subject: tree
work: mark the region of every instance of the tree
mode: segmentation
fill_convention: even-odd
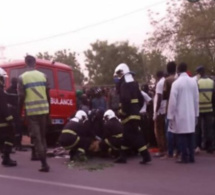
[[[141,80],[143,76],[143,63],[141,51],[139,51],[137,47],[129,45],[129,43],[127,42],[118,42],[110,44],[106,41],[95,41],[97,42],[91,44],[91,48],[84,52],[84,53],[86,57],[86,67],[89,73],[89,82],[98,85],[102,85],[113,84],[113,76],[114,70],[118,64],[123,63],[127,63],[130,68],[130,69],[136,73],[135,77],[139,80]]]
[[[56,52],[55,51],[54,55],[51,55],[47,52],[42,53],[38,53],[37,56],[38,58],[48,60],[52,60],[54,61],[63,63],[68,65],[72,67],[73,71],[74,78],[75,82],[77,85],[83,85],[84,75],[81,70],[80,65],[77,60],[76,57],[77,54],[74,52],[69,51],[71,50],[61,50]]]
[[[208,70],[213,71],[215,67],[215,29],[215,16],[214,12],[215,8],[215,1],[202,0],[195,3],[190,3],[184,0],[178,7],[176,0],[172,0],[169,4],[167,16],[163,18],[158,20],[154,19],[154,17],[151,13],[151,22],[154,26],[155,30],[150,38],[146,42],[149,48],[154,48],[159,49],[163,51],[174,51],[175,58],[181,61],[185,61],[185,59],[189,61],[192,69],[197,65],[199,59],[202,64],[206,66]]]
[[[161,51],[157,50],[153,50],[149,52],[143,50],[143,58],[145,78],[144,79],[145,81],[149,81],[151,78],[151,77],[155,75],[155,73],[159,70],[163,70],[164,72],[166,68],[166,64],[167,60],[165,56],[163,56]]]

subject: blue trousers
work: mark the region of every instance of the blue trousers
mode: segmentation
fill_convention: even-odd
[[[183,134],[178,134],[180,147],[181,151],[181,160],[185,162],[193,162],[195,161],[194,156],[195,140],[194,142],[195,138],[195,134],[193,133],[187,133]]]
[[[175,134],[173,133],[168,131],[169,121],[170,120],[166,119],[166,134],[167,140],[168,152],[168,156],[173,157],[174,151],[176,148],[177,153],[180,153],[180,150],[178,138],[177,134]]]

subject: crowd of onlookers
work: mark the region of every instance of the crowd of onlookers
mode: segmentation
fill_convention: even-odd
[[[175,63],[171,62],[167,67],[167,73],[162,71],[158,71],[155,76],[156,81],[155,85],[142,84],[140,88],[145,101],[143,107],[140,112],[141,118],[141,128],[143,132],[146,142],[149,147],[158,147],[158,153],[155,154],[155,156],[163,158],[168,157],[179,156],[180,152],[180,143],[176,135],[172,133],[168,129],[170,125],[170,120],[167,119],[168,105],[169,97],[170,99],[171,86],[178,76],[177,73],[177,67]],[[87,87],[82,90],[77,90],[77,100],[78,110],[83,110],[87,113],[92,110],[100,110],[102,114],[109,109],[113,110],[117,116],[117,111],[119,108],[119,97],[116,90],[116,86],[100,86],[98,87]],[[214,116],[213,112],[206,113],[202,113],[200,108],[200,114],[198,118],[196,123],[194,143],[195,145],[195,153],[199,153],[201,150],[205,150],[209,153],[213,153],[215,145],[215,131]],[[202,78],[206,77],[204,67],[201,66],[196,69],[196,74],[193,78],[188,70],[186,73],[189,77],[192,77],[197,83],[198,88],[201,76]],[[203,99],[207,98],[203,92]],[[159,109],[155,110],[158,105]],[[211,102],[214,101],[212,97]],[[185,105],[179,105],[182,107]]]
[[[119,108],[119,96],[117,93],[115,86],[110,86],[106,87],[100,86],[99,87],[95,87],[83,88],[83,90],[77,90],[76,97],[77,95],[77,110],[83,110],[87,113],[89,113],[89,111],[96,110],[100,110],[102,115],[105,111],[109,109],[113,110],[116,114],[117,116],[117,112]],[[141,113],[142,121],[143,122],[141,122],[144,135],[145,138],[148,144],[149,145],[153,147],[157,146],[155,137],[154,133],[153,110],[153,103],[152,99],[154,95],[154,89],[153,87],[149,87],[146,83],[141,86],[141,90],[146,93],[150,97],[151,97],[149,102],[147,104],[146,110],[145,110]]]

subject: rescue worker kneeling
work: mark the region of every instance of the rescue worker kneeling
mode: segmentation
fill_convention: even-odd
[[[103,118],[104,122],[104,132],[103,139],[99,144],[99,148],[101,151],[102,152],[108,152],[111,156],[116,157],[118,157],[120,149],[122,143],[123,131],[123,127],[113,111],[111,110],[107,110],[104,114]]]
[[[12,123],[13,119],[12,115],[9,113],[9,109],[7,103],[7,99],[6,95],[4,91],[4,78],[8,76],[7,75],[6,72],[2,69],[0,67],[0,149],[3,154],[2,156],[3,162],[2,160],[2,165],[11,167],[17,165],[16,161],[12,160],[11,161],[10,154],[13,146],[14,134],[13,127]]]
[[[77,157],[79,161],[80,160],[85,160],[86,158],[86,153],[92,141],[91,142],[91,137],[86,136],[87,134],[87,130],[88,130],[84,124],[88,119],[87,115],[84,111],[80,110],[76,113],[75,117],[70,120],[64,127],[59,138],[59,144],[67,150],[70,150],[70,160],[74,160],[74,157]]]

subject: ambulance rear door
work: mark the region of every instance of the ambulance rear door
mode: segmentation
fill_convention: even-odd
[[[60,117],[55,117],[55,119],[52,119],[52,123],[55,124],[65,124],[68,120],[76,111],[76,100],[74,84],[72,74],[72,70],[70,69],[68,70],[63,68],[57,67],[54,69],[56,70],[55,75],[56,73],[55,81],[56,79],[57,91],[57,96],[56,98],[54,97],[51,98],[51,103],[53,110],[51,111]]]

